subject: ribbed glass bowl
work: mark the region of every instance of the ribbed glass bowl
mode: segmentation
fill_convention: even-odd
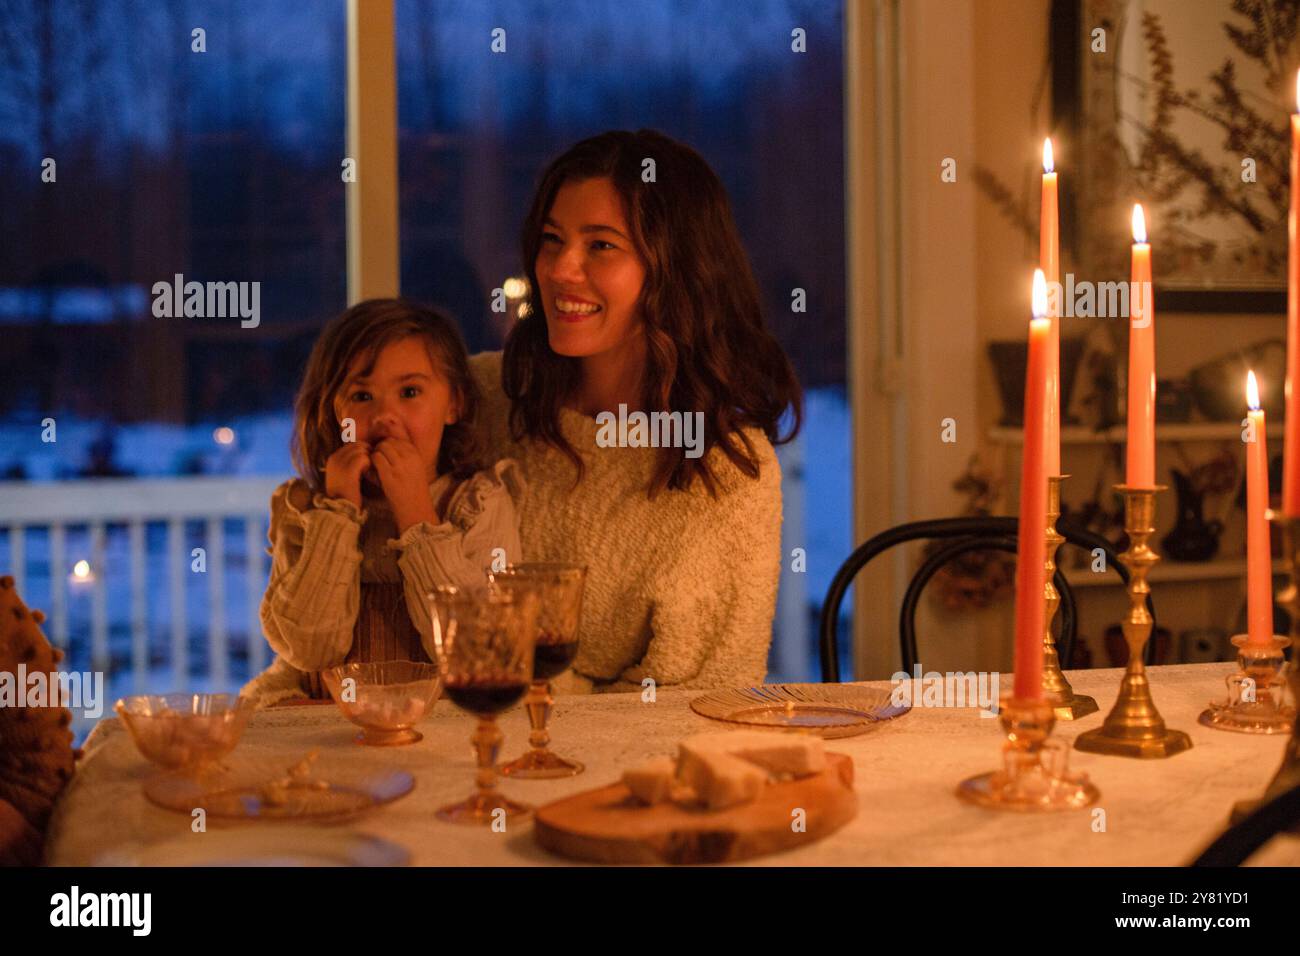
[[[345,717],[362,728],[356,739],[358,743],[379,746],[390,746],[414,743],[423,736],[411,728],[427,714],[442,690],[442,677],[437,665],[409,660],[345,664],[322,672],[322,680]]]
[[[114,708],[141,754],[153,763],[170,770],[193,771],[215,763],[236,747],[255,707],[252,701],[232,694],[196,694],[175,693],[162,695],[137,695],[119,699]]]

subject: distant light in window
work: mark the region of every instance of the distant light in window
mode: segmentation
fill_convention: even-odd
[[[215,442],[221,445],[229,445],[233,443],[235,439],[235,434],[232,428],[223,426],[215,429],[213,433],[213,438]]]
[[[108,324],[125,320],[138,321],[148,317],[150,309],[150,296],[142,285],[122,285],[94,287],[65,286],[61,285],[39,288],[0,286],[0,324],[21,324],[47,320],[55,324]]]
[[[89,562],[83,559],[75,562],[70,577],[72,583],[77,584],[93,582],[94,576]]]
[[[524,297],[528,291],[528,284],[525,278],[511,276],[506,279],[502,286],[503,292],[508,299],[519,299]]]

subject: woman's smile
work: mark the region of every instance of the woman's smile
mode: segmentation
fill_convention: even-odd
[[[566,294],[560,294],[554,300],[555,310],[558,318],[562,321],[569,322],[578,322],[602,310],[602,306],[589,300]]]

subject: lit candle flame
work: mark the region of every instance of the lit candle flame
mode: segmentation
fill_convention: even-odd
[[[90,575],[90,565],[85,559],[76,561],[73,568],[73,574],[76,579],[87,579]]]
[[[1035,269],[1033,278],[1032,291],[1032,311],[1035,319],[1041,319],[1047,316],[1047,290],[1044,272],[1040,269]]]
[[[1045,138],[1043,146],[1042,161],[1045,174],[1054,172],[1054,156],[1051,138]],[[1297,82],[1300,83],[1300,77]],[[1300,85],[1297,89],[1300,90]]]
[[[1257,411],[1260,407],[1260,400],[1257,379],[1252,369],[1248,374],[1246,389],[1247,399],[1249,407],[1252,411]]]
[[[1300,112],[1300,70],[1297,71],[1296,86],[1296,91],[1297,111]]]
[[[1147,240],[1147,233],[1144,213],[1141,204],[1135,204],[1132,216],[1132,230],[1135,243],[1145,243]]]

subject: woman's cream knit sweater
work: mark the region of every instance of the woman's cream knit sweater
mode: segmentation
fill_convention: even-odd
[[[718,479],[719,497],[714,500],[698,481],[688,490],[666,490],[649,500],[646,491],[658,448],[597,446],[597,420],[570,409],[561,411],[561,428],[587,466],[581,482],[575,488],[576,469],[561,451],[531,439],[517,444],[508,433],[509,402],[501,388],[501,352],[473,355],[470,364],[484,398],[480,415],[489,461],[510,457],[523,468],[525,489],[519,507],[520,535],[525,561],[575,561],[589,567],[580,626],[580,649],[571,673],[556,683],[560,691],[640,690],[648,677],[658,686],[739,687],[761,683],[765,676],[780,569],[781,491],[779,463],[769,441],[758,428],[745,431],[762,464],[758,479],[745,475],[716,447],[707,459]]]

